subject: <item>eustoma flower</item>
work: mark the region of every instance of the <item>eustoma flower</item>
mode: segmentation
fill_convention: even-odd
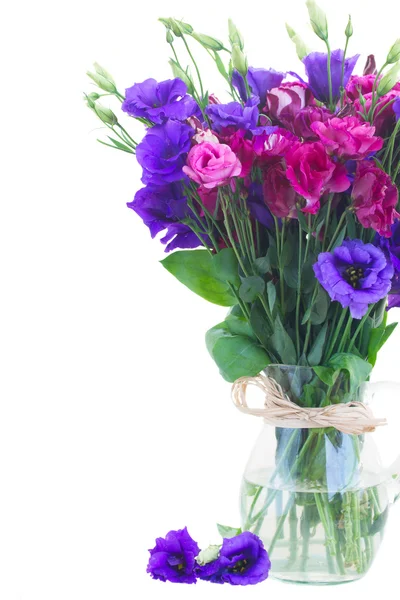
[[[201,114],[198,105],[191,96],[187,94],[187,86],[181,79],[177,79],[163,81],[159,83],[153,79],[148,79],[140,83],[135,84],[126,90],[126,97],[122,105],[122,110],[134,117],[139,118],[144,118],[156,124],[160,124],[169,118],[181,121],[183,121],[192,116]]]
[[[290,125],[298,112],[307,106],[313,103],[313,97],[311,92],[305,83],[299,82],[287,82],[276,88],[270,90],[267,94],[264,112],[272,119],[285,125]]]
[[[199,246],[200,242],[198,238],[188,226],[179,221],[190,215],[190,211],[187,205],[187,200],[184,196],[182,188],[180,184],[166,184],[162,186],[149,185],[137,192],[133,201],[126,205],[136,212],[142,219],[149,229],[152,238],[162,231],[166,231],[165,235],[161,240],[166,245],[166,251],[170,251],[177,248],[195,248]]]
[[[164,185],[167,181],[168,183],[181,180],[183,176],[182,168],[186,161],[187,154],[190,148],[193,129],[186,125],[169,119],[165,124],[152,127],[148,132],[140,144],[136,147],[136,154],[137,160],[143,169],[143,175],[142,179],[143,183],[147,184]]]
[[[265,202],[272,214],[278,217],[295,217],[297,214],[296,203],[300,200],[294,188],[289,181],[286,175],[286,168],[283,161],[278,159],[268,165],[263,171],[263,191]]]
[[[328,156],[322,143],[318,142],[307,142],[296,146],[286,154],[287,169],[286,175],[296,192],[306,200],[306,204],[302,210],[309,213],[314,214],[319,210],[321,196],[325,192],[342,192],[346,190],[350,187],[350,181],[347,175],[346,168],[341,164],[333,162]]]
[[[392,283],[391,294],[400,295],[400,221],[396,221],[391,229],[391,237],[389,238],[381,236],[377,236],[377,243],[386,254],[393,266],[394,272]]]
[[[315,275],[322,286],[328,293],[331,299],[340,303],[343,308],[349,307],[352,317],[359,320],[367,313],[369,304],[373,304],[386,297],[391,288],[394,271],[392,264],[383,251],[372,244],[366,244],[359,240],[352,240],[344,242],[332,252],[321,253],[318,257],[318,261],[314,266]]]
[[[192,180],[206,188],[210,189],[228,183],[232,177],[236,177],[242,172],[242,166],[238,158],[228,145],[224,144],[204,142],[200,144],[193,146],[189,153],[187,160],[187,166],[183,166],[183,172],[191,178]]]
[[[360,94],[363,95],[371,93],[376,79],[376,75],[370,74],[369,75],[357,76],[351,76],[346,87],[346,97],[352,101],[359,100]]]
[[[323,123],[332,117],[332,113],[327,109],[323,107],[310,105],[312,106],[307,106],[300,110],[295,116],[293,122],[289,125],[295,135],[302,138],[307,141],[315,141],[319,139],[312,127],[313,123],[317,121]]]
[[[250,532],[245,532],[229,539],[224,539],[218,558],[214,561],[196,569],[196,573],[200,579],[220,584],[227,583],[234,585],[250,585],[259,583],[267,579],[271,564],[267,553],[261,541],[257,536]]]
[[[328,65],[327,54],[320,52],[313,52],[304,58],[303,60],[308,78],[308,85],[317,100],[328,103],[330,99],[329,88]],[[331,69],[332,93],[332,100],[337,101],[339,97],[342,78],[343,50],[334,50],[331,54],[331,59],[330,63]],[[346,86],[352,73],[359,56],[360,55],[356,55],[350,58],[346,58],[344,64],[344,72],[343,85]]]
[[[155,579],[177,583],[196,583],[196,576],[193,569],[196,567],[195,558],[199,554],[200,550],[197,544],[191,537],[185,527],[183,530],[171,531],[167,534],[165,538],[157,538],[155,547],[150,552],[150,557],[147,569],[147,572]]]
[[[376,152],[382,148],[384,139],[374,136],[375,128],[366,122],[362,122],[356,117],[349,116],[342,118],[333,117],[325,122],[316,122],[311,125],[311,128],[320,139],[329,154],[337,156],[343,160],[354,159],[361,159],[372,153]]]
[[[383,236],[387,237],[391,237],[391,228],[396,218],[400,216],[396,209],[398,198],[398,191],[391,179],[386,173],[369,161],[362,161],[357,166],[356,175],[352,190],[353,208],[358,219],[364,227],[373,229]]]
[[[258,102],[258,98],[253,97],[243,106],[238,102],[232,102],[225,104],[212,104],[207,107],[206,111],[212,122],[215,131],[219,132],[223,129],[231,126],[240,129],[251,130],[257,127],[259,115]]]
[[[247,79],[250,90],[254,95],[259,97],[260,103],[264,107],[266,100],[266,95],[268,91],[279,86],[285,77],[285,73],[275,71],[274,69],[268,69],[249,67],[247,75]],[[234,71],[232,79],[233,84],[237,88],[243,101],[247,101],[248,95],[243,77],[236,71]]]

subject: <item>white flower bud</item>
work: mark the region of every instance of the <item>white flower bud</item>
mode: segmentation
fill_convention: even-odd
[[[87,72],[87,74],[96,84],[99,88],[105,91],[110,93],[114,93],[117,91],[116,88],[115,83],[111,75],[103,68],[97,63],[94,63],[95,73]]]
[[[399,80],[400,76],[400,62],[398,62],[382,77],[378,84],[377,93],[379,97],[386,95],[396,84]]]
[[[243,77],[246,77],[248,70],[248,65],[247,58],[238,45],[234,44],[232,48],[232,64],[233,68],[237,70]]]
[[[171,59],[169,61],[170,66],[171,66],[174,77],[181,79],[186,84],[188,91],[189,94],[193,95],[194,90],[194,86],[192,81],[190,77],[187,72],[186,72],[179,66],[175,60]]]
[[[94,110],[97,115],[103,123],[113,126],[118,122],[116,115],[108,108],[98,103],[97,102],[94,106]]]
[[[198,565],[203,566],[210,563],[214,561],[218,558],[221,547],[220,545],[210,545],[209,547],[201,551],[199,555],[195,558]]]
[[[308,9],[310,19],[312,27],[317,36],[324,41],[328,40],[328,26],[327,19],[325,14],[315,2],[315,0],[307,0],[306,4]]]
[[[348,23],[345,30],[345,34],[346,38],[350,38],[353,34],[353,27],[351,17],[351,15],[349,15],[349,18]]]
[[[241,34],[231,19],[228,20],[229,33],[229,37],[232,48],[234,45],[238,45],[241,50],[245,49],[244,48],[244,42],[243,38]]]
[[[290,25],[286,24],[286,28],[289,36],[292,41],[295,45],[297,54],[300,60],[301,60],[310,53],[310,52],[306,45],[302,39],[293,29]]]
[[[166,40],[168,44],[172,44],[174,40],[174,38],[170,30],[168,29],[167,28],[166,35]]]
[[[396,41],[391,48],[388,54],[387,59],[387,63],[389,64],[393,64],[400,60],[400,39],[397,39]]]
[[[214,38],[207,35],[202,34],[198,34],[194,32],[190,35],[199,42],[203,47],[211,49],[215,51],[219,51],[223,49],[223,43],[218,40]]]

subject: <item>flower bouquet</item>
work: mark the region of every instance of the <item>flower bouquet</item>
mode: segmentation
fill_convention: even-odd
[[[397,186],[400,180],[400,39],[391,47],[384,65],[377,70],[373,55],[369,56],[363,74],[354,74],[359,55],[348,55],[348,45],[353,32],[351,18],[345,29],[345,50],[331,50],[326,16],[312,0],[307,4],[312,27],[324,47],[324,52],[309,52],[295,30],[286,27],[305,69],[305,78],[292,71],[286,73],[248,66],[243,39],[235,25],[229,21],[229,44],[196,32],[189,24],[173,19],[161,19],[172,55],[170,62],[175,79],[159,82],[151,78],[120,93],[110,75],[98,64],[89,75],[100,90],[86,96],[87,103],[111,134],[102,143],[135,156],[143,171],[143,186],[128,205],[147,225],[153,238],[160,233],[168,254],[161,264],[182,283],[208,301],[230,308],[225,320],[206,332],[207,347],[225,380],[234,383],[234,400],[242,411],[263,416],[268,425],[257,444],[246,471],[242,489],[242,528],[260,536],[270,554],[273,575],[285,580],[318,583],[335,583],[357,579],[367,572],[380,543],[389,504],[385,479],[368,476],[379,471],[370,432],[381,423],[365,404],[367,382],[380,350],[396,326],[387,324],[387,310],[400,305],[400,228]],[[226,83],[229,101],[222,101],[208,91],[193,54],[194,43],[205,52]],[[98,101],[103,96],[113,96],[121,102],[124,113],[146,127],[144,138],[138,144],[112,111]],[[264,409],[249,409],[245,398],[249,383],[261,388],[265,397]]]

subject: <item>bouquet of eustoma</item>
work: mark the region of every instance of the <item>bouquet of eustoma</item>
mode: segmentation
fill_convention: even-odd
[[[168,254],[161,264],[183,284],[210,302],[230,308],[225,320],[206,332],[207,348],[227,381],[274,371],[274,379],[291,401],[302,407],[324,407],[355,400],[361,384],[367,381],[379,351],[395,327],[387,324],[387,310],[400,305],[400,228],[397,185],[400,180],[400,39],[392,46],[383,67],[377,69],[371,54],[361,75],[353,74],[359,57],[347,53],[353,30],[350,18],[345,31],[345,49],[331,50],[325,14],[310,0],[308,7],[312,28],[325,47],[325,52],[308,52],[295,30],[286,27],[305,69],[305,76],[248,66],[242,35],[229,21],[229,44],[196,32],[189,24],[173,19],[161,19],[172,55],[170,62],[175,78],[160,82],[150,78],[119,93],[111,76],[98,64],[89,75],[100,90],[86,96],[87,104],[110,131],[103,144],[134,155],[143,170],[143,186],[127,206],[143,219],[153,238],[160,233]],[[275,467],[267,483],[246,482],[243,523],[246,530],[261,534],[274,558],[274,550],[288,546],[288,564],[296,564],[297,572],[307,568],[313,534],[321,528],[329,573],[343,576],[365,573],[374,555],[375,536],[385,519],[376,486],[358,493],[351,491],[365,435],[349,435],[335,429],[290,429],[276,427]],[[221,101],[208,91],[193,54],[193,43],[202,48],[225,81],[230,99]],[[112,111],[98,101],[104,96],[115,96],[122,104],[122,111],[145,127],[143,138],[138,144]],[[263,531],[272,503],[277,503],[274,531]],[[328,445],[344,463],[330,464]],[[302,567],[296,563],[299,538],[302,546]],[[330,492],[332,469],[336,472],[335,494]],[[282,489],[290,490],[282,506]]]

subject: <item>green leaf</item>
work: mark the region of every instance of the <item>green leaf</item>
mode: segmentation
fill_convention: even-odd
[[[238,272],[238,262],[234,250],[230,248],[223,249],[213,256],[212,260],[214,264],[214,269],[217,274],[219,279],[230,282],[234,287],[239,288],[240,284],[240,278]]]
[[[373,536],[374,535],[379,532],[382,531],[386,524],[386,523],[388,516],[388,508],[390,507],[386,507],[386,509],[374,519],[373,523],[370,525],[369,530],[369,535]]]
[[[353,354],[347,353],[339,353],[332,357],[329,362],[329,366],[338,372],[344,371],[348,374],[350,385],[350,394],[354,394],[357,390],[363,382],[367,381],[372,369],[372,365],[368,362],[360,358]]]
[[[182,283],[194,292],[209,301],[222,306],[232,306],[236,304],[237,300],[231,291],[224,276],[218,271],[219,263],[214,260],[218,255],[212,256],[205,250],[186,250],[172,253],[160,262],[164,267]]]
[[[216,65],[220,74],[224,77],[224,79],[228,81],[229,79],[229,77],[225,67],[218,53],[216,52],[214,52],[214,54]]]
[[[300,209],[297,209],[297,214],[299,223],[301,227],[306,233],[310,233],[310,230],[307,223],[305,215]]]
[[[295,289],[297,290],[298,286],[298,267],[299,266],[294,263],[284,268],[284,278],[286,283],[290,288]]]
[[[388,326],[386,326],[387,315],[385,315],[384,319],[379,327],[372,329],[370,336],[368,348],[368,360],[373,366],[376,364],[377,356],[379,351],[387,341],[397,326],[397,323],[393,323]]]
[[[239,295],[241,299],[245,302],[254,302],[258,295],[263,293],[265,289],[265,282],[261,277],[257,276],[250,276],[242,279],[242,284],[239,289]]]
[[[271,332],[266,321],[265,316],[265,312],[261,305],[262,304],[258,301],[251,307],[250,321],[252,329],[264,348],[267,348]]]
[[[253,339],[244,335],[237,335],[230,332],[227,324],[224,322],[209,330],[206,334],[206,345],[209,352],[219,368],[222,376],[228,381],[232,382],[243,376],[254,376],[260,373],[270,362],[268,355],[262,347]]]
[[[283,248],[281,256],[281,263],[282,267],[288,266],[291,262],[293,257],[294,242],[292,236],[291,238],[286,240],[283,246]]]
[[[344,240],[346,234],[347,226],[344,226],[337,237],[331,249],[331,252],[337,247],[341,246]]]
[[[275,320],[274,332],[269,341],[270,344],[280,357],[283,364],[292,365],[297,365],[297,355],[293,341],[283,326],[279,316]]]
[[[107,136],[110,141],[119,149],[126,151],[124,152],[132,153],[132,148],[120,142],[114,138]]]
[[[313,367],[313,369],[316,374],[322,382],[329,386],[333,386],[337,379],[339,375],[339,371],[336,371],[332,368],[321,366]]]
[[[230,313],[226,318],[224,323],[231,334],[238,335],[243,335],[251,338],[257,341],[257,338],[254,333],[252,328],[244,317],[237,316]]]
[[[239,528],[233,528],[228,526],[224,526],[219,524],[217,524],[218,531],[221,536],[222,537],[226,539],[232,538],[242,533],[242,530]]]
[[[353,213],[347,212],[346,217],[347,229],[349,239],[353,239],[357,238],[357,233],[355,217]]]
[[[261,275],[263,275],[271,271],[271,266],[270,261],[268,255],[264,256],[266,257],[261,257],[256,259],[253,264],[257,272]]]
[[[308,356],[308,361],[310,366],[318,366],[321,362],[326,340],[327,336],[328,326],[328,322],[326,322],[321,329],[312,347]]]
[[[322,324],[326,319],[327,314],[330,302],[327,294],[324,289],[320,286],[318,286],[318,291],[316,299],[311,308],[310,319],[313,325],[317,325]]]
[[[303,317],[302,322],[301,324],[303,325],[307,323],[311,317],[312,305],[306,310],[306,311]]]
[[[277,295],[276,288],[272,281],[267,282],[267,293],[269,305],[272,314],[275,304]]]

